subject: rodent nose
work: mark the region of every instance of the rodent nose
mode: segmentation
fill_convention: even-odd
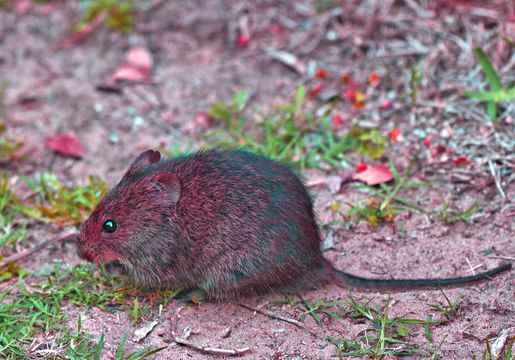
[[[85,248],[82,244],[83,243],[78,242],[77,247],[77,253],[80,258],[90,262],[92,261],[92,257],[91,255]]]

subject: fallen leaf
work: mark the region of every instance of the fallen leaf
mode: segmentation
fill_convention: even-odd
[[[250,42],[250,36],[248,35],[243,35],[243,34],[238,36],[237,42],[239,46],[243,47],[247,46]]]
[[[398,142],[399,139],[402,134],[402,130],[399,128],[393,128],[388,134],[389,139],[393,142]]]
[[[209,115],[206,113],[202,112],[198,112],[195,117],[194,122],[197,128],[206,129],[210,127],[211,123],[211,119]]]
[[[316,99],[321,92],[323,91],[323,87],[320,85],[316,85],[318,86],[315,86],[308,91],[308,96],[313,99]]]
[[[356,172],[357,171],[359,173],[364,171],[368,168],[367,164],[363,163],[359,163],[357,166]]]
[[[140,47],[133,47],[127,53],[126,62],[120,65],[110,79],[115,82],[125,81],[132,82],[141,82],[150,76],[154,64],[152,56],[146,48]]]
[[[423,144],[426,148],[429,148],[431,145],[431,141],[429,137],[428,137],[424,139]]]
[[[335,130],[339,130],[342,126],[343,122],[343,116],[340,114],[335,114],[332,119],[332,125]]]
[[[16,0],[14,4],[14,7],[17,13],[20,14],[24,14],[30,11],[32,7],[33,3],[32,0]]]
[[[370,186],[372,186],[390,181],[393,179],[393,175],[389,168],[385,166],[381,165],[376,165],[372,166],[368,166],[366,170],[357,173],[353,175],[353,180],[357,180],[365,183]]]
[[[455,165],[458,166],[464,166],[469,164],[470,162],[470,160],[465,156],[461,156],[455,159]]]
[[[138,69],[143,73],[149,75],[153,67],[153,60],[152,56],[149,51],[145,48],[141,47],[134,47],[129,50],[127,54],[127,64],[134,67]]]
[[[278,61],[291,68],[301,75],[304,75],[306,71],[306,65],[301,61],[293,54],[288,52],[275,50],[268,50],[267,55],[272,59]]]
[[[372,72],[369,77],[369,80],[370,84],[375,86],[376,85],[379,83],[381,78],[380,77],[377,73],[373,72]]]
[[[340,81],[344,84],[349,84],[352,80],[351,76],[349,74],[345,73],[340,76]]]
[[[393,107],[393,105],[392,101],[388,100],[387,100],[383,103],[384,104],[380,106],[380,110],[382,111],[389,110]]]
[[[147,325],[135,330],[134,332],[134,336],[133,340],[134,342],[138,342],[144,339],[154,328],[158,323],[158,320],[154,320],[154,321]]]
[[[323,69],[317,69],[314,75],[315,78],[320,79],[326,79],[328,75],[327,71],[326,71]]]
[[[123,81],[135,82],[139,82],[147,78],[147,74],[146,74],[139,69],[130,65],[126,64],[121,64],[112,76],[112,80],[116,82]]]
[[[45,143],[48,148],[64,156],[77,158],[81,158],[84,154],[84,150],[82,145],[79,139],[76,135],[72,133],[66,134],[58,134],[47,138]]]

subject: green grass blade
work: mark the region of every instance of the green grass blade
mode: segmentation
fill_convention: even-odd
[[[497,114],[496,103],[492,102],[488,102],[487,105],[487,113],[489,117],[492,121],[496,119],[497,118]]]
[[[483,71],[489,82],[490,86],[492,90],[502,90],[502,84],[498,74],[493,66],[493,65],[488,57],[481,48],[477,47],[475,50],[476,57],[481,65]]]
[[[128,331],[127,331],[124,336],[117,350],[116,355],[116,359],[119,360],[123,359],[123,354],[127,340],[128,340]]]
[[[102,351],[105,343],[104,334],[102,334],[100,338],[99,342],[96,348],[92,358],[94,360],[100,360]]]

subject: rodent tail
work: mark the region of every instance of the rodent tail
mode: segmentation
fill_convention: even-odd
[[[470,284],[490,279],[497,274],[510,270],[512,267],[512,263],[507,263],[488,271],[470,276],[451,278],[412,279],[386,279],[364,278],[340,271],[334,268],[330,277],[334,283],[341,287],[365,290],[389,290],[393,291],[406,290],[426,289],[456,286]]]

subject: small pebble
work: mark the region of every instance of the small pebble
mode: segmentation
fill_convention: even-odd
[[[127,114],[130,116],[134,116],[138,115],[138,110],[136,108],[132,107],[128,107],[126,110]]]
[[[427,134],[425,130],[421,129],[414,129],[413,131],[413,135],[418,138],[426,138]]]
[[[133,120],[133,130],[136,130],[143,125],[144,125],[144,119],[140,116],[135,116]]]
[[[109,142],[113,144],[115,144],[119,142],[119,136],[118,134],[113,132],[109,134]]]
[[[327,342],[323,341],[319,343],[319,347],[322,349],[326,347],[327,346]]]
[[[94,111],[98,113],[102,112],[103,110],[103,105],[100,103],[95,103],[94,106]]]
[[[328,30],[326,34],[326,39],[329,41],[334,41],[338,40],[338,33],[332,30]]]

